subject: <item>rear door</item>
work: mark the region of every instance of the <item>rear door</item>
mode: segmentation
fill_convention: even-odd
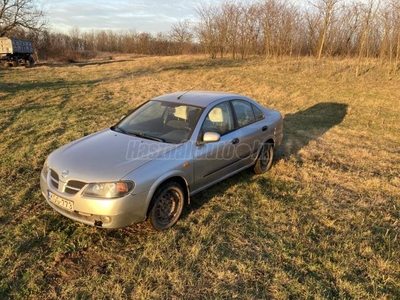
[[[259,121],[264,119],[263,113],[255,106],[251,103],[245,100],[232,100],[231,102],[233,108],[238,135],[237,155],[240,159],[240,167],[250,166],[257,157],[258,153],[265,138],[267,127],[262,125],[265,123]]]

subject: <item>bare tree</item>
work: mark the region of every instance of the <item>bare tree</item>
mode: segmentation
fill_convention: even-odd
[[[298,17],[297,16],[297,12],[294,6],[290,2],[281,0],[263,0],[258,8],[260,15],[260,22],[262,26],[262,33],[264,40],[263,46],[266,57],[273,56],[291,55],[293,51],[294,38],[296,34],[295,29]]]
[[[236,55],[238,44],[239,32],[239,28],[241,21],[242,14],[241,9],[241,5],[234,3],[225,2],[221,4],[222,8],[221,15],[220,13],[218,26],[220,34],[222,33],[221,38],[224,45],[220,52],[229,51],[232,53],[232,57],[236,59]]]
[[[69,30],[70,43],[71,43],[70,47],[72,51],[81,51],[84,49],[84,45],[83,40],[81,37],[81,35],[80,31],[78,27],[75,27]]]
[[[380,6],[381,0],[368,0],[367,4],[364,6],[362,22],[362,30],[360,39],[360,43],[358,57],[358,61],[356,69],[356,76],[358,76],[360,72],[361,65],[363,57],[369,57],[368,48],[369,38],[371,30],[373,20],[375,19]]]
[[[382,61],[386,59],[392,63],[397,61],[399,57],[399,53],[400,29],[400,0],[386,0],[383,4],[380,14],[381,30],[382,34],[381,38],[379,55]]]
[[[356,54],[356,46],[359,33],[361,25],[360,23],[361,15],[362,8],[360,3],[356,2],[352,2],[347,5],[343,6],[340,12],[340,16],[339,20],[335,23],[334,35],[336,39],[337,44],[335,45],[337,54],[343,56],[350,56]]]
[[[397,72],[398,68],[397,66],[400,62],[400,0],[392,0],[391,2],[391,6],[393,14],[392,18],[394,23],[394,27],[392,35],[392,42],[395,46],[393,47],[395,52],[395,69]]]
[[[259,11],[256,5],[252,5],[248,7],[244,5],[240,7],[238,17],[236,20],[236,31],[235,44],[237,40],[242,59],[248,55],[252,51],[256,51],[256,44],[254,42],[258,37],[261,28],[256,26],[260,25],[257,21],[259,15]],[[236,54],[236,45],[235,49],[232,49],[232,54],[234,58]]]
[[[291,56],[294,51],[294,45],[296,41],[296,36],[298,36],[300,28],[302,27],[299,21],[299,15],[297,10],[295,6],[289,2],[282,3],[280,14],[281,14],[281,20],[279,27],[278,42],[277,55],[280,56],[288,55]]]
[[[338,5],[342,0],[314,0],[311,4],[317,9],[318,19],[323,24],[318,24],[320,29],[316,51],[317,59],[321,58],[328,36],[330,30],[334,21],[334,15]]]
[[[197,23],[196,29],[200,43],[203,44],[205,50],[212,58],[216,58],[220,47],[218,44],[219,40],[216,18],[218,17],[218,7],[214,6],[206,6],[205,4],[201,4],[196,10],[199,20],[198,25]]]
[[[46,24],[45,16],[44,12],[34,0],[0,0],[0,37],[8,34],[13,31],[18,30],[26,30],[24,29],[33,30],[39,30],[44,28]]]
[[[264,45],[264,49],[266,57],[276,54],[274,50],[276,46],[276,38],[278,33],[278,28],[280,21],[280,12],[282,8],[282,2],[279,0],[265,0],[261,3],[260,10],[260,16],[263,29]]]
[[[90,31],[81,33],[81,36],[83,40],[83,46],[86,51],[95,51],[96,47],[96,42],[95,38],[96,34],[94,30]]]
[[[189,20],[186,20],[182,21],[178,21],[177,23],[173,24],[171,29],[170,36],[171,41],[177,44],[177,48],[176,53],[179,54],[188,54],[190,51],[191,45],[193,41],[193,37],[194,35],[192,30],[192,26]]]

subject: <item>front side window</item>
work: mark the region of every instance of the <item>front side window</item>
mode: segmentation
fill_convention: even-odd
[[[234,126],[233,119],[230,107],[229,102],[224,102],[217,105],[211,109],[206,118],[202,126],[202,133],[209,132],[215,132],[221,135],[223,135],[233,130],[234,130]]]

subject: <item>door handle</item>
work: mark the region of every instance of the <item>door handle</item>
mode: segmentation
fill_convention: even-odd
[[[239,139],[237,138],[233,139],[231,142],[232,144],[236,144],[239,143]]]
[[[263,126],[262,129],[262,131],[266,131],[268,128],[268,126]]]

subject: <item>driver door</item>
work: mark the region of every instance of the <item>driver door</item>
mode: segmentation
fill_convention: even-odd
[[[227,101],[217,105],[211,109],[203,123],[198,139],[200,142],[196,147],[194,155],[195,171],[195,185],[193,190],[202,189],[220,179],[227,176],[237,170],[240,160],[237,155],[237,147],[239,144],[239,138],[234,126],[233,116],[230,103]],[[205,143],[201,143],[205,132],[214,132],[220,134],[220,140],[215,142]]]

